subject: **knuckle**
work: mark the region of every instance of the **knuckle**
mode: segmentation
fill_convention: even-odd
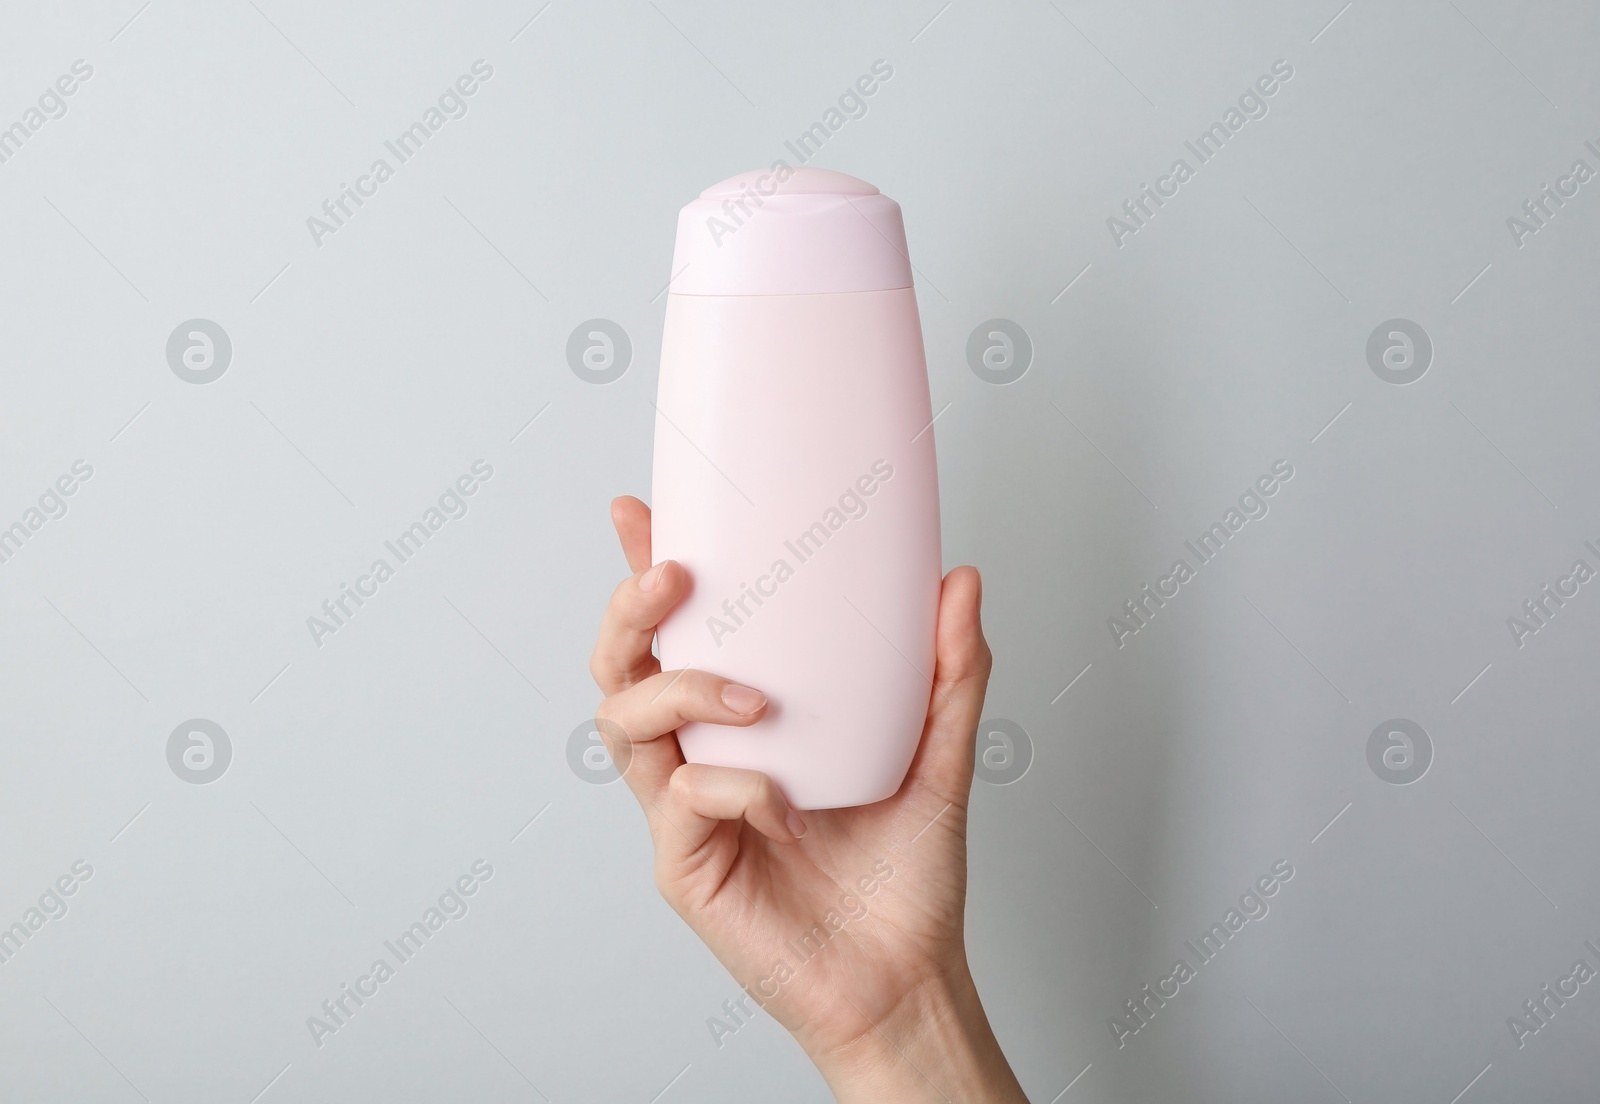
[[[614,592],[607,611],[607,621],[614,632],[623,633],[642,630],[654,623],[654,619],[645,615],[640,608],[640,599],[644,596],[637,591],[634,578],[630,577],[619,585]]]
[[[983,636],[979,635],[974,642],[968,654],[967,665],[974,674],[986,676],[993,667],[993,653],[987,641]]]
[[[674,713],[681,719],[690,719],[700,711],[699,706],[707,699],[710,676],[694,668],[685,668],[666,673],[670,681],[668,685]]]
[[[629,629],[642,630],[657,623],[662,613],[658,606],[660,586],[656,591],[647,592],[640,589],[639,583],[645,572],[641,572],[623,579],[615,588],[611,600],[611,608],[618,622]]]
[[[674,770],[668,779],[668,789],[672,796],[681,801],[687,801],[693,792],[695,779],[693,769],[694,764],[683,764]]]

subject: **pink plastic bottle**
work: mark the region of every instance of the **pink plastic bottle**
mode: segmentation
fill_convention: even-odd
[[[691,578],[691,593],[658,628],[663,669],[700,668],[762,689],[770,701],[766,717],[748,729],[690,722],[677,733],[688,761],[766,771],[798,809],[870,804],[896,793],[918,745],[930,698],[941,559],[935,450],[924,351],[900,208],[870,184],[833,171],[804,169],[750,172],[709,188],[680,212],[661,356],[654,450],[653,556],[680,560]]]

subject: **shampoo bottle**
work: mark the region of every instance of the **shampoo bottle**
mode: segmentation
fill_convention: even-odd
[[[900,207],[868,183],[830,170],[780,168],[741,175],[709,188],[680,211],[665,317],[654,442],[652,557],[678,559],[690,577],[690,592],[657,629],[663,669],[699,668],[761,689],[770,700],[766,715],[752,727],[684,724],[677,734],[688,761],[763,770],[797,809],[819,809],[870,804],[897,792],[919,743],[932,689],[935,629],[942,567],[934,440],[924,351]]]

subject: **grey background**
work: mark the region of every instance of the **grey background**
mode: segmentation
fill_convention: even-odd
[[[1595,583],[1519,649],[1505,622],[1598,539],[1595,248],[1600,182],[1591,182],[1520,249],[1505,221],[1600,138],[1600,9],[1581,3],[990,3],[719,5],[705,3],[91,3],[6,7],[0,29],[0,125],[10,125],[80,57],[95,74],[0,170],[0,523],[11,524],[80,457],[95,474],[1,571],[0,922],[12,924],[78,859],[95,873],[0,972],[0,1100],[383,1100],[816,1101],[827,1093],[796,1047],[766,1018],[716,1046],[705,1022],[738,989],[653,891],[644,825],[623,785],[591,786],[567,767],[566,739],[599,700],[585,666],[601,608],[625,569],[606,516],[611,494],[647,494],[654,376],[676,209],[706,184],[773,160],[880,57],[895,73],[813,161],[870,179],[903,205],[919,281],[940,459],[946,565],[980,564],[996,666],[986,711],[1029,732],[1036,759],[1018,783],[977,786],[972,826],[971,959],[998,1034],[1033,1100],[1569,1101],[1589,1098],[1600,997],[1589,985],[1520,1049],[1505,1021],[1598,941]],[[1214,562],[1120,649],[1105,622],[1279,458],[1297,473]],[[479,858],[496,872],[456,919],[320,1049],[305,1022]],[[1121,1049],[1106,1023],[1279,859],[1296,870],[1270,907]],[[456,519],[319,648],[305,622],[480,457],[495,473]],[[480,57],[495,75],[353,219],[317,247],[305,222]],[[1295,77],[1121,249],[1105,223],[1280,58]],[[214,384],[186,384],[165,363],[168,334],[190,318],[214,319],[232,339],[233,363]],[[1037,351],[1022,380],[994,387],[966,365],[968,334],[996,316],[1022,325]],[[565,364],[569,333],[595,316],[625,327],[635,360],[614,384],[587,384]],[[1394,387],[1367,367],[1368,335],[1396,316],[1422,325],[1436,352],[1420,381]],[[1435,758],[1419,782],[1394,787],[1367,766],[1368,735],[1391,717],[1423,726]],[[191,717],[222,726],[234,757],[218,781],[190,786],[167,766],[167,735]]]

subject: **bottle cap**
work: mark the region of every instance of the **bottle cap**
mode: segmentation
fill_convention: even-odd
[[[779,166],[743,173],[709,187],[680,211],[669,289],[672,294],[717,296],[806,294],[884,290],[913,286],[900,207],[871,184],[839,172],[816,168]]]

